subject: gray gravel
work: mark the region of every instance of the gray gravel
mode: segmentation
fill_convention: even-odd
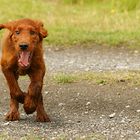
[[[140,51],[138,50],[128,50],[123,48],[108,48],[97,46],[96,47],[88,48],[83,47],[77,48],[79,47],[68,49],[52,49],[50,48],[46,49],[45,54],[46,54],[45,57],[47,63],[48,69],[52,72],[64,72],[68,71],[68,72],[87,71],[97,71],[116,70],[139,70],[140,68],[140,62],[139,64],[140,56]]]
[[[35,122],[35,114],[27,116],[24,112],[21,105],[20,107],[21,117],[20,121],[11,122],[7,122],[3,120],[4,115],[8,109],[8,104],[9,98],[6,91],[4,95],[2,92],[4,88],[0,88],[1,99],[0,103],[3,107],[0,108],[0,134],[7,139],[11,138],[14,139],[27,138],[34,139],[38,137],[41,139],[53,140],[66,139],[79,139],[108,140],[140,140],[140,122],[139,124],[140,114],[139,110],[140,108],[139,104],[140,92],[140,87],[129,87],[124,84],[120,83],[113,85],[95,85],[85,82],[77,83],[62,85],[49,84],[45,85],[43,90],[44,96],[44,101],[46,110],[52,121],[51,123],[39,123]],[[21,86],[26,86],[23,82]]]
[[[51,83],[47,77],[45,79],[43,91],[45,108],[52,121],[51,123],[39,123],[35,122],[35,113],[29,116],[25,114],[21,104],[20,106],[21,120],[13,122],[8,122],[4,121],[4,116],[8,110],[9,102],[9,95],[7,85],[1,73],[0,74],[0,80],[1,81],[0,91],[0,139],[12,139],[16,140],[23,139],[29,139],[33,140],[35,139],[60,140],[64,139],[65,140],[77,140],[81,139],[86,140],[140,140],[140,94],[140,86],[135,85],[131,86],[128,85],[124,82],[120,82],[110,85],[95,85],[91,83],[88,83],[85,81],[77,83],[68,84],[60,85],[62,84]],[[45,52],[45,57],[48,68],[49,74],[59,72],[69,72],[90,71],[125,70],[139,70],[140,66],[139,59],[140,55],[138,50],[126,50],[122,48],[113,49],[113,48],[107,49],[109,48],[94,47],[96,48],[85,48],[57,49],[47,48]],[[26,77],[22,77],[19,82],[22,89],[27,89],[30,80]]]

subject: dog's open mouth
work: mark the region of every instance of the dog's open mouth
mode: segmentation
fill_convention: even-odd
[[[32,53],[28,51],[20,51],[18,57],[18,63],[20,67],[24,68],[28,68],[30,66],[31,56],[32,58]]]

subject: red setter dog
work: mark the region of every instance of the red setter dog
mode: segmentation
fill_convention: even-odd
[[[42,45],[43,37],[44,39],[47,35],[47,31],[43,28],[43,26],[42,22],[29,19],[22,19],[15,21],[4,24],[0,24],[0,29],[8,29],[3,38],[2,43],[2,52],[1,65],[2,71],[7,81],[10,91],[10,110],[7,114],[6,116],[6,120],[11,121],[19,120],[20,119],[20,115],[18,110],[19,106],[19,102],[25,104],[23,105],[24,109],[27,114],[30,114],[36,111],[37,111],[37,115],[36,120],[42,122],[50,121],[49,118],[45,112],[43,105],[43,100],[41,90],[42,92],[43,79],[45,72],[45,66],[43,58],[43,52]],[[20,75],[25,75],[27,74],[30,78],[31,82],[29,86],[28,91],[27,93],[22,92],[18,84],[18,79]]]

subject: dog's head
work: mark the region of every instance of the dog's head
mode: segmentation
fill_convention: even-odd
[[[15,21],[4,24],[0,24],[0,29],[4,29],[5,28],[9,30],[10,32],[10,38],[12,41],[18,56],[18,65],[22,68],[28,68],[30,65],[33,52],[36,46],[37,48],[39,42],[48,35],[47,31],[43,28],[43,24],[42,22],[29,19],[21,19],[16,21]]]

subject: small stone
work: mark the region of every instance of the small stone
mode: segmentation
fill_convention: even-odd
[[[124,117],[121,121],[121,123],[125,123],[126,122]]]
[[[140,131],[136,131],[135,135],[136,134],[139,134]]]
[[[120,95],[119,91],[118,93],[117,91],[117,95]]]
[[[91,104],[91,102],[87,102],[86,105],[87,106]]]
[[[88,114],[88,111],[86,111],[85,114]]]
[[[77,96],[81,95],[79,94],[81,93],[77,93]]]
[[[7,123],[2,124],[2,126],[6,126],[10,124],[10,122],[5,122]]]
[[[69,123],[73,122],[71,121],[73,120],[68,120]]]
[[[4,90],[5,93],[8,91]]]
[[[140,112],[140,110],[135,111],[138,113]]]
[[[59,107],[66,105],[63,103],[59,103],[58,106],[61,106]]]
[[[26,114],[25,113],[21,113],[21,116],[25,116]]]
[[[114,118],[116,114],[117,113],[113,113],[109,115],[109,118]]]
[[[55,131],[54,134],[55,134],[59,133]]]
[[[131,106],[128,105],[126,106],[125,107],[125,108],[129,108]]]
[[[50,92],[47,91],[45,91],[45,95],[46,95]]]

